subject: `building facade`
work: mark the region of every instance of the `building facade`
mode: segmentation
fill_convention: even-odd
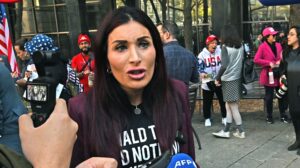
[[[9,6],[10,22],[14,30],[15,40],[20,37],[25,38],[29,38],[39,33],[43,33],[52,37],[65,56],[70,58],[78,52],[77,39],[78,34],[82,32],[89,32],[93,37],[102,18],[108,10],[124,5],[123,1],[119,0],[115,1],[105,0],[23,0],[22,4],[19,3]],[[270,7],[262,6],[258,0],[243,0],[239,1],[233,0],[224,0],[220,1],[208,0],[204,4],[204,0],[193,0],[192,12],[195,53],[198,53],[203,46],[203,39],[205,39],[204,27],[206,26],[210,32],[218,35],[222,26],[226,23],[230,22],[236,25],[246,41],[250,41],[254,39],[256,35],[260,33],[263,27],[267,25],[273,25],[278,31],[286,31],[289,18],[289,5],[283,6]],[[167,0],[166,10],[166,19],[175,21],[179,26],[183,26],[183,1],[179,0]],[[153,5],[156,7],[157,11],[161,11],[161,5],[159,0],[152,0],[152,2],[143,0],[136,0],[134,5],[145,11],[153,20],[156,24],[157,20],[153,9]],[[162,13],[158,12],[159,17],[162,18]],[[203,9],[207,9],[206,13],[206,17]]]

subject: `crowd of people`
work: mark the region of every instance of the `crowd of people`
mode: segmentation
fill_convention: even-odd
[[[4,128],[1,134],[0,143],[8,147],[19,155],[24,155],[29,162],[35,167],[133,167],[155,164],[154,160],[168,151],[172,154],[185,153],[189,155],[195,160],[195,152],[188,95],[188,88],[190,83],[200,83],[203,96],[203,115],[205,128],[212,125],[211,110],[214,93],[217,97],[219,102],[223,127],[222,131],[212,133],[215,137],[230,138],[234,120],[236,131],[232,135],[238,138],[247,138],[239,109],[239,101],[242,95],[242,66],[245,49],[238,31],[232,24],[225,25],[221,31],[220,39],[215,35],[211,34],[205,39],[206,46],[197,57],[190,51],[179,45],[177,38],[180,32],[176,23],[168,20],[155,25],[145,13],[138,9],[127,7],[120,7],[106,15],[98,29],[92,50],[92,41],[88,34],[79,34],[77,43],[80,51],[69,63],[65,62],[68,72],[62,83],[64,89],[68,90],[67,80],[79,81],[79,85],[83,87],[78,95],[70,95],[71,99],[60,96],[67,101],[58,99],[52,113],[46,122],[41,126],[34,128],[31,116],[27,111],[22,101],[27,82],[39,78],[38,72],[39,68],[35,66],[32,56],[38,51],[59,51],[50,37],[43,34],[36,35],[31,40],[23,39],[17,40],[14,46],[17,55],[23,63],[21,74],[12,72],[4,58],[0,58],[0,79],[9,79],[0,83],[0,111],[2,116],[10,120],[0,121]],[[262,68],[259,82],[265,88],[266,120],[270,124],[274,123],[273,114],[273,103],[274,91],[278,91],[282,85],[283,81],[288,81],[288,93],[282,95],[278,100],[281,122],[287,123],[291,120],[295,129],[296,141],[287,150],[296,150],[300,156],[300,114],[296,97],[298,92],[294,92],[298,87],[296,79],[292,78],[300,60],[299,36],[300,30],[298,26],[292,26],[287,36],[287,45],[285,49],[276,40],[277,31],[270,27],[266,27],[262,32],[262,41],[258,38],[255,43],[257,50],[253,61]],[[31,96],[27,100],[46,100],[46,88],[38,88],[32,85],[32,94],[42,89],[41,97]],[[286,113],[289,107],[290,119]]]

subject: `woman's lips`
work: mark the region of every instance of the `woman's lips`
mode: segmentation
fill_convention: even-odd
[[[139,80],[143,79],[145,75],[145,71],[147,70],[144,69],[132,69],[127,72],[127,73],[131,79],[138,80]]]

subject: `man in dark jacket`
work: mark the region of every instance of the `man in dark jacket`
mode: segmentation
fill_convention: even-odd
[[[197,65],[197,60],[195,56],[189,51],[183,47],[179,45],[178,41],[177,40],[179,32],[179,30],[176,24],[176,23],[169,21],[165,21],[164,23],[160,24],[157,25],[157,28],[160,34],[161,38],[162,41],[164,45],[163,50],[164,48],[164,56],[165,56],[167,72],[170,77],[173,78],[183,81],[188,86],[189,82],[198,83],[199,81],[199,77]]]
[[[11,73],[11,68],[9,63],[8,60],[7,56],[3,55],[0,55],[0,63],[3,63],[7,68]]]
[[[3,144],[10,148],[19,153],[22,153],[20,141],[19,137],[18,124],[18,119],[21,115],[26,113],[26,110],[18,94],[13,81],[10,74],[9,70],[6,68],[4,64],[0,63],[0,79],[3,79],[0,83],[0,144]]]

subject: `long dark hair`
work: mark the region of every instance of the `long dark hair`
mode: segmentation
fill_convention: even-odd
[[[283,51],[283,57],[286,58],[288,57],[289,53],[293,50],[292,46],[287,45]],[[297,35],[299,46],[300,44],[300,26],[296,25],[293,26],[288,30],[295,29]]]
[[[267,42],[267,40],[270,36],[271,35],[266,35],[265,37],[264,35],[261,41],[263,42]]]
[[[141,24],[148,29],[151,35],[156,52],[155,68],[153,76],[149,84],[144,89],[142,97],[143,101],[143,106],[147,115],[152,118],[155,125],[155,131],[162,151],[170,149],[175,138],[176,132],[180,126],[179,115],[181,111],[180,107],[181,103],[168,78],[166,73],[165,62],[162,45],[159,33],[151,20],[145,13],[138,9],[127,7],[122,7],[109,13],[104,19],[98,30],[96,37],[95,50],[95,78],[94,89],[89,93],[88,98],[89,104],[86,108],[86,112],[88,123],[89,133],[84,136],[84,144],[89,147],[86,152],[93,156],[104,156],[116,158],[120,160],[120,134],[127,125],[127,117],[132,111],[128,110],[130,103],[128,96],[120,86],[118,82],[108,70],[109,64],[107,56],[107,42],[109,34],[116,28],[131,21],[135,21]]]
[[[222,28],[221,33],[221,37],[220,37],[222,44],[224,44],[229,47],[240,48],[242,44],[242,41],[238,32],[235,26],[234,26],[230,24],[226,25]]]

